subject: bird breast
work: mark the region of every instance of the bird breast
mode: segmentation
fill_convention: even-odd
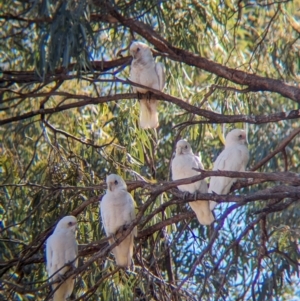
[[[106,208],[106,212],[105,212],[107,224],[107,232],[111,233],[115,233],[120,227],[131,222],[132,210],[134,210],[133,205],[129,200],[128,195],[127,197],[123,195],[123,198],[122,196],[118,196],[114,198],[112,202],[109,203],[109,208]]]
[[[133,63],[130,76],[130,79],[134,82],[148,87],[159,90],[159,79],[155,69],[155,64],[149,64],[145,65],[135,64]],[[145,93],[149,90],[141,88],[140,88],[135,88],[138,92],[143,93]]]
[[[176,179],[180,179],[200,174],[196,171],[192,169],[194,168],[197,168],[197,164],[194,161],[193,157],[188,155],[179,155],[174,158],[173,167],[173,172]]]

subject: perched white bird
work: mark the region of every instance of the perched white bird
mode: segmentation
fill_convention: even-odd
[[[128,225],[135,219],[135,214],[134,201],[130,193],[128,193],[126,184],[120,176],[115,174],[111,174],[106,178],[107,190],[100,203],[101,216],[105,231],[107,236],[113,236],[109,240],[110,245],[115,242],[114,237],[118,238],[121,236],[123,231],[118,231],[122,226],[125,231]],[[128,267],[131,263],[133,252],[134,236],[137,236],[137,230],[135,226],[130,234],[118,245],[112,250],[116,260],[117,265],[121,267]],[[115,237],[117,231],[119,232]]]
[[[194,155],[190,145],[186,140],[178,140],[176,147],[176,153],[171,165],[172,169],[172,179],[177,180],[192,177],[200,174],[201,173],[192,168],[203,169],[203,166],[201,162],[200,158]],[[210,225],[214,221],[214,217],[209,207],[209,201],[202,201],[198,201],[190,202],[189,204],[195,213],[197,217],[200,224],[206,225]],[[205,180],[201,180],[190,184],[179,185],[178,189],[185,192],[194,193],[198,191],[202,193],[207,193],[207,184]]]
[[[133,42],[130,47],[130,52],[133,57],[131,65],[130,80],[134,82],[157,90],[162,91],[165,84],[165,76],[164,67],[162,63],[156,63],[152,55],[151,49],[145,44],[141,42]],[[155,128],[159,126],[157,108],[158,101],[155,99],[151,99],[151,93],[149,93],[150,97],[144,96],[140,101],[140,126],[145,129],[150,128]],[[132,91],[145,94],[149,90],[137,87],[133,87]]]
[[[71,266],[66,266],[62,268],[65,265],[70,263],[74,268],[78,266],[78,260],[74,260],[77,256],[78,252],[78,247],[77,242],[75,237],[75,233],[77,228],[77,219],[73,216],[66,216],[59,221],[52,235],[47,239],[46,246],[47,271],[51,281],[54,280],[63,279],[63,275],[69,270],[70,270]],[[53,301],[65,301],[72,293],[74,286],[74,276],[71,276],[62,283],[59,287],[54,293],[53,297]],[[58,282],[52,285],[53,291],[60,283]]]
[[[246,134],[244,130],[238,129],[234,129],[227,134],[225,141],[225,146],[224,150],[220,153],[215,162],[213,168],[214,171],[218,170],[222,170],[242,172],[245,171],[246,166],[249,160],[249,152],[247,147]],[[211,193],[213,192],[221,195],[228,194],[232,185],[238,179],[227,177],[211,177],[208,192]],[[210,207],[212,211],[217,203],[213,201],[210,201]]]

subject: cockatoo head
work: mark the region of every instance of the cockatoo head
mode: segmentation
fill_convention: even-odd
[[[227,134],[225,142],[225,147],[232,146],[230,145],[237,144],[247,144],[246,132],[244,130],[238,129],[234,129]]]
[[[71,231],[75,232],[77,228],[77,221],[76,217],[72,216],[65,216],[59,221],[56,227],[54,232],[64,229],[67,229]]]
[[[176,145],[176,155],[191,154],[193,154],[193,152],[189,143],[185,140],[179,140]]]
[[[130,47],[130,53],[133,57],[133,58],[137,60],[142,59],[144,59],[148,57],[152,57],[152,53],[148,45],[145,44],[141,42],[137,41],[136,41],[132,43]]]
[[[110,191],[112,192],[116,190],[122,190],[120,189],[127,190],[127,186],[124,180],[120,176],[115,174],[110,174],[112,175],[108,175],[106,180],[108,191]]]

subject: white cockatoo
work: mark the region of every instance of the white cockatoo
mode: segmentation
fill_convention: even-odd
[[[179,140],[176,145],[176,153],[171,165],[172,171],[172,179],[177,180],[191,177],[201,174],[192,168],[203,169],[203,166],[199,157],[194,155],[190,145],[186,140]],[[202,201],[198,200],[200,201],[195,201],[188,203],[196,214],[196,215],[200,224],[206,225],[210,225],[214,221],[214,217],[209,207],[209,201]],[[207,193],[207,184],[205,180],[201,180],[190,184],[179,185],[178,188],[179,190],[191,193],[199,192],[203,193]]]
[[[155,89],[161,91],[163,90],[165,83],[165,76],[164,67],[162,63],[156,63],[154,59],[150,48],[145,44],[141,42],[136,41],[131,44],[130,48],[130,52],[133,58],[131,65],[130,80],[133,82]],[[155,128],[159,126],[157,109],[158,101],[155,99],[151,99],[151,93],[148,92],[149,96],[144,95],[140,102],[140,126],[145,129],[150,128]],[[136,93],[141,93],[145,94],[149,90],[137,87],[133,87],[133,91]]]
[[[76,259],[78,252],[78,247],[75,235],[77,227],[77,219],[73,216],[64,216],[58,223],[53,233],[47,240],[46,245],[46,249],[47,271],[51,281],[54,280],[63,279],[63,275],[71,268],[76,268],[78,265],[78,260]],[[53,290],[59,285],[58,289],[54,293],[53,297],[53,301],[65,301],[72,293],[74,286],[75,279],[73,275],[67,279],[61,284],[58,282],[52,285]],[[69,263],[71,265],[64,266]]]
[[[214,163],[213,169],[214,171],[221,170],[234,171],[241,172],[245,171],[246,166],[249,160],[249,152],[247,146],[246,131],[239,129],[234,129],[227,134],[225,141],[225,148],[219,155]],[[230,189],[233,184],[237,179],[228,177],[211,177],[208,192],[223,195],[229,193]],[[210,201],[210,209],[213,210],[217,203],[213,201]]]
[[[118,231],[122,226],[125,231],[128,226],[135,218],[135,210],[134,201],[130,193],[128,193],[126,184],[120,176],[115,174],[111,174],[106,178],[107,190],[100,203],[101,216],[105,231],[107,236],[112,236],[109,240],[110,244],[114,243],[114,237],[118,238],[121,236],[123,231]],[[137,229],[135,226],[130,234],[118,245],[112,250],[116,260],[117,265],[121,267],[126,267],[130,266],[132,260],[133,252],[134,238],[137,234]],[[118,232],[116,237],[117,230]]]

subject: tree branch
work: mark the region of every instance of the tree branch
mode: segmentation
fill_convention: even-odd
[[[173,103],[189,112],[206,118],[207,120],[200,121],[197,123],[234,123],[243,122],[253,124],[260,124],[280,121],[283,120],[298,119],[300,116],[300,110],[293,110],[289,112],[281,112],[268,115],[223,115],[196,107],[178,98],[153,89],[147,88],[154,93],[154,97],[157,99]],[[0,120],[0,125],[3,125],[14,122],[24,120],[40,115],[52,114],[75,108],[81,107],[92,104],[108,103],[109,102],[127,99],[132,99],[137,98],[137,94],[131,93],[110,95],[99,97],[92,97],[84,95],[75,95],[68,93],[56,92],[56,95],[62,96],[63,94],[70,99],[84,99],[82,100],[50,108],[39,109],[15,116]],[[39,93],[34,95],[30,95],[30,97],[37,97],[46,96],[47,93]],[[132,83],[129,81],[125,81],[119,80],[120,82],[127,83]],[[137,87],[142,85],[133,84]]]
[[[249,170],[254,171],[258,169],[262,166],[278,153],[284,150],[285,147],[289,144],[292,139],[300,133],[300,128],[296,128],[285,138],[282,141],[275,149],[275,150],[270,153],[264,158],[259,162],[253,166],[253,167]]]
[[[123,16],[115,9],[108,5],[107,5],[110,10],[112,16],[116,18],[122,25],[129,28],[143,37],[160,51],[167,54],[169,59],[176,61],[185,63],[188,65],[196,67],[240,85],[247,86],[249,90],[254,92],[263,91],[275,92],[296,102],[300,103],[300,88],[289,85],[279,80],[259,76],[255,74],[251,74],[243,71],[230,68],[209,60],[193,53],[176,47],[172,45],[166,40],[163,38],[149,26],[142,22],[132,19],[133,18],[128,19]]]

